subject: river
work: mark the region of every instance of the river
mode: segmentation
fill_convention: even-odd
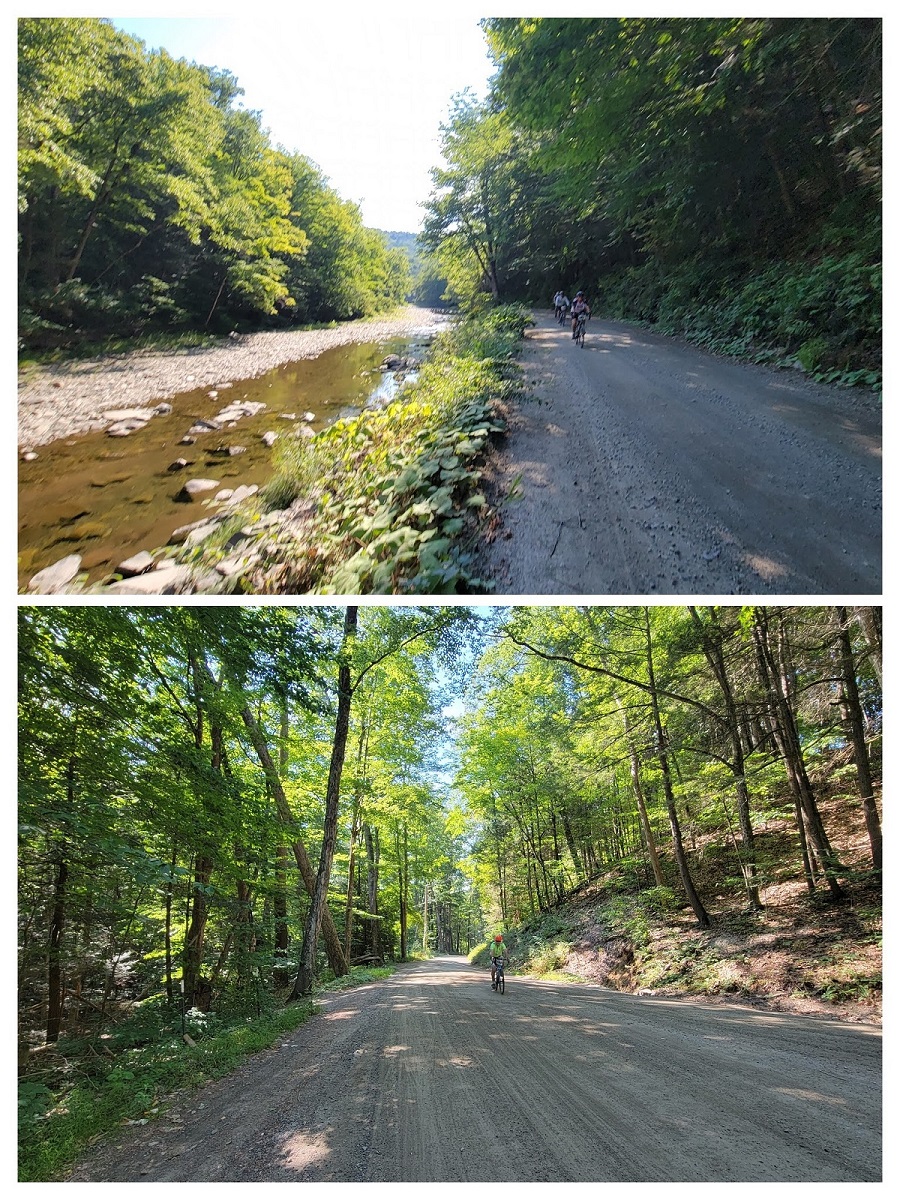
[[[286,363],[258,377],[185,392],[170,398],[171,412],[153,417],[145,427],[123,438],[110,437],[105,431],[64,438],[40,447],[38,458],[19,464],[19,587],[24,590],[30,578],[39,570],[69,554],[79,554],[90,583],[108,577],[118,564],[139,550],[153,550],[165,544],[175,528],[198,519],[208,511],[200,499],[187,502],[180,498],[186,479],[215,479],[221,489],[254,484],[262,487],[271,477],[276,450],[263,441],[263,433],[276,433],[280,441],[305,427],[316,432],[337,419],[389,401],[402,383],[395,372],[379,370],[387,355],[422,357],[424,342],[400,337],[371,342],[340,345],[313,358]],[[265,405],[256,415],[243,417],[232,427],[194,434],[191,444],[182,441],[197,420],[212,420],[227,404],[245,402]],[[187,460],[184,467],[172,469],[177,460]]]

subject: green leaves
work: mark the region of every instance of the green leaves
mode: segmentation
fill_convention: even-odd
[[[515,392],[517,371],[511,360],[531,314],[514,305],[463,321],[441,338],[416,379],[395,402],[381,410],[367,410],[355,419],[338,422],[283,459],[270,493],[285,507],[295,495],[315,493],[318,480],[328,480],[328,491],[319,493],[320,504],[307,535],[317,551],[313,560],[297,549],[292,556],[297,565],[290,585],[293,590],[343,594],[422,592],[448,593],[486,589],[487,585],[471,572],[472,557],[465,545],[466,534],[475,535],[487,508],[478,465],[492,433],[504,428],[495,411],[495,400]]]

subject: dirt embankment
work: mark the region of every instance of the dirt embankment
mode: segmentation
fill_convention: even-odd
[[[486,550],[483,570],[502,595],[820,594],[879,594],[881,590],[881,417],[879,401],[869,393],[817,386],[798,373],[755,366],[713,356],[681,342],[615,322],[591,320],[583,351],[548,315],[540,316],[527,338],[523,369],[530,396],[513,407],[509,434],[492,465],[493,500],[500,508],[504,528]]]
[[[229,381],[254,378],[284,363],[314,357],[333,347],[359,342],[375,342],[398,336],[425,336],[446,325],[447,318],[432,311],[411,306],[386,318],[343,323],[333,328],[294,332],[286,331],[259,332],[224,340],[221,345],[177,351],[141,352],[70,361],[39,370],[19,386],[18,446],[28,449],[60,438],[107,427],[111,423],[103,414],[110,409],[142,407],[197,388],[220,386]]]

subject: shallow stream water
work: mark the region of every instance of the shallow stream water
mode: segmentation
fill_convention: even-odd
[[[173,396],[171,413],[154,416],[145,427],[123,438],[110,437],[105,431],[65,439],[40,447],[37,460],[19,463],[19,587],[24,589],[35,572],[70,554],[80,554],[90,582],[105,578],[130,554],[163,546],[177,527],[200,519],[210,511],[199,499],[186,502],[178,498],[187,479],[216,479],[221,489],[253,484],[264,485],[271,476],[274,450],[265,445],[262,435],[269,430],[284,438],[307,422],[316,432],[336,420],[391,400],[401,385],[395,374],[377,369],[388,354],[420,356],[424,347],[405,338],[379,342],[347,345],[328,350],[316,358],[291,362],[257,378],[220,385],[214,398],[207,387]],[[227,405],[244,400],[266,404],[258,414],[240,419],[233,427],[196,434],[193,444],[180,444],[195,420],[212,418]],[[231,447],[245,448],[233,457],[216,451]],[[176,472],[168,469],[179,458],[189,464]]]

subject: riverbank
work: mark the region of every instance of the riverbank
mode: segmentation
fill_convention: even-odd
[[[431,310],[409,306],[379,318],[344,323],[328,328],[299,331],[267,331],[225,338],[216,346],[173,351],[144,351],[75,360],[37,369],[27,380],[20,380],[18,398],[18,444],[23,453],[55,440],[108,427],[115,419],[106,415],[111,410],[141,408],[196,388],[219,387],[233,381],[255,378],[287,362],[313,358],[334,347],[401,336],[429,336],[448,325],[447,315]]]
[[[481,469],[490,439],[504,427],[500,409],[519,390],[517,356],[528,311],[514,307],[497,309],[480,318],[460,321],[443,333],[393,401],[341,419],[315,431],[301,426],[278,440],[273,472],[267,480],[220,488],[226,447],[212,448],[216,479],[188,479],[176,500],[194,500],[196,520],[179,523],[163,546],[154,537],[99,581],[90,582],[82,549],[68,545],[71,552],[28,578],[28,567],[20,562],[27,591],[33,594],[79,593],[108,594],[313,594],[481,593],[491,586],[476,574],[473,550],[492,514],[480,487]],[[71,534],[94,538],[87,512],[78,511]],[[184,466],[175,461],[158,475],[167,477]],[[414,334],[427,333],[418,310]]]

